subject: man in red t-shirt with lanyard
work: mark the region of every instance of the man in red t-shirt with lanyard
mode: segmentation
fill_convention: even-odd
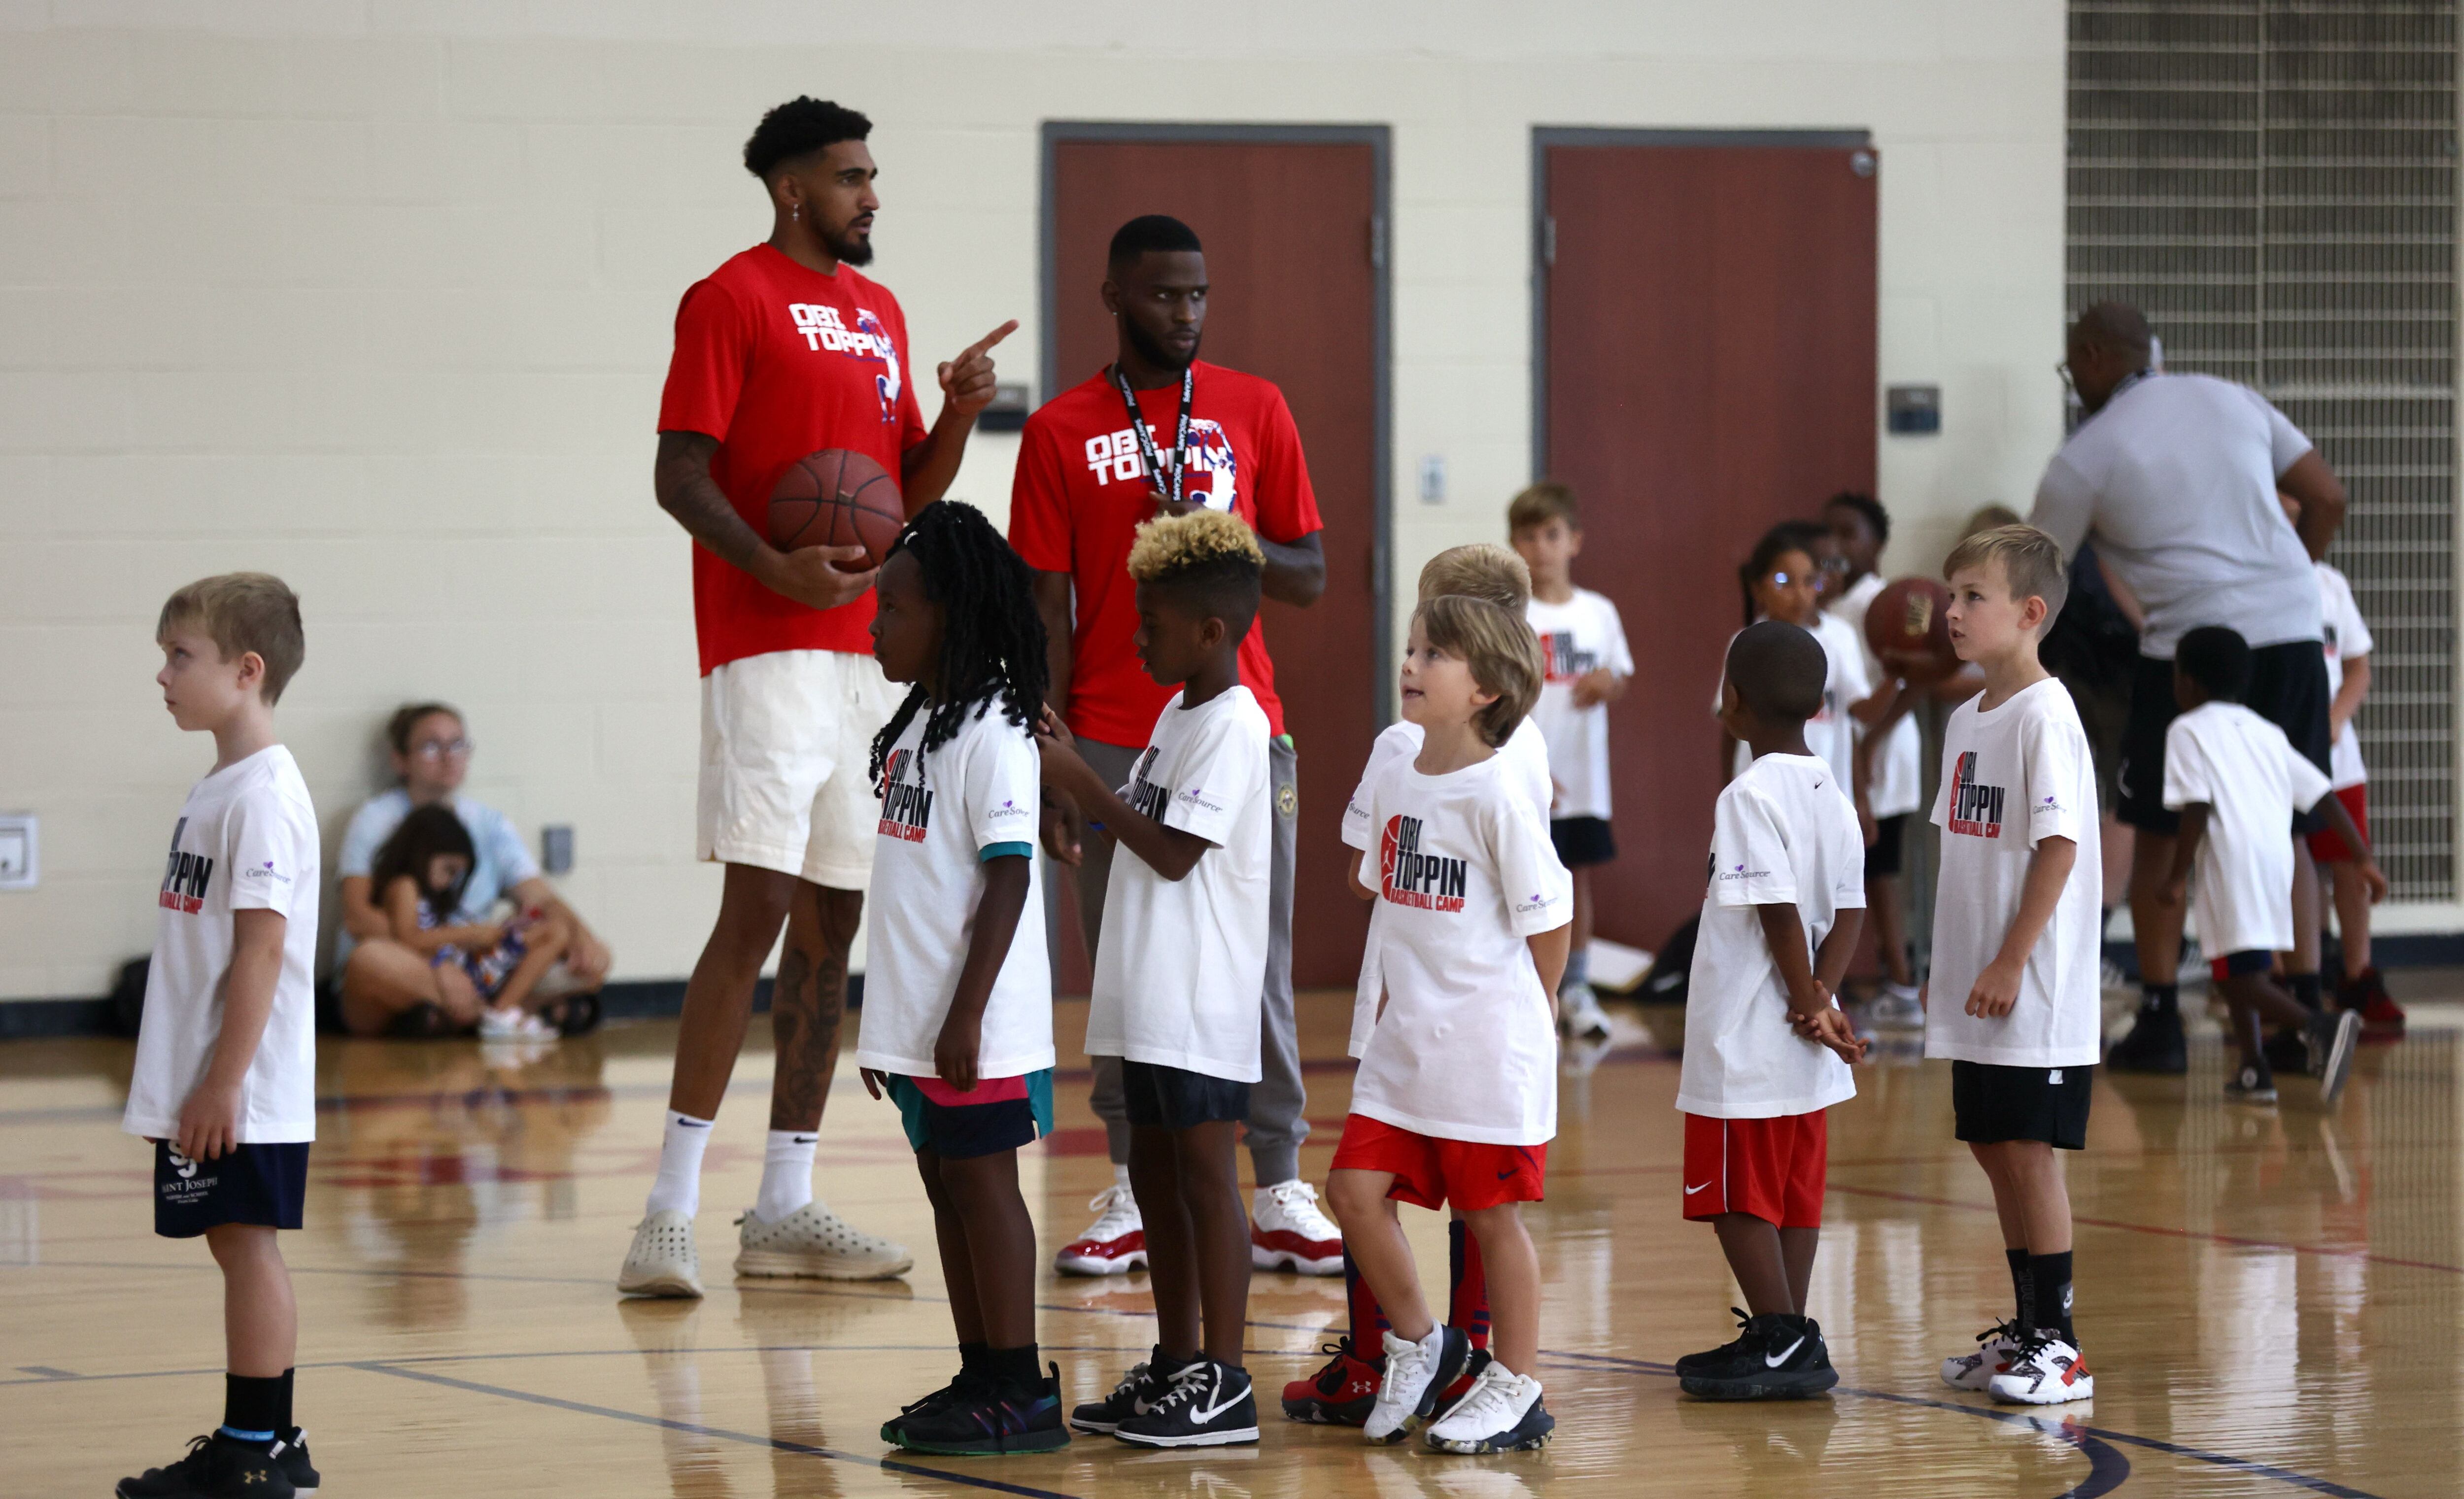
[[[905,1247],[848,1226],[813,1197],[811,1179],[818,1127],[837,1059],[849,947],[860,925],[878,812],[867,775],[870,741],[896,703],[869,651],[874,573],[838,570],[864,558],[860,547],[775,549],[765,541],[767,494],[790,462],[825,448],[860,452],[899,478],[909,516],[939,497],[957,473],[969,432],[996,388],[988,349],[1017,326],[1009,322],[938,369],[943,411],[928,432],[913,391],[905,318],[891,294],[853,269],[869,261],[875,197],[866,116],[803,96],[767,113],[744,148],[745,166],[763,182],[775,213],[772,235],[690,288],[677,310],[672,359],[662,400],[654,485],[659,504],[693,537],[693,593],[703,686],[697,854],[726,866],[720,913],[686,989],[659,1172],[617,1284],[628,1294],[700,1296],[693,1231],[702,1155],[745,1033],[760,966],[786,926],[771,1003],[776,1063],[762,1186],[740,1223],[737,1274],[857,1279],[901,1275],[913,1262]]]
[[[1316,601],[1326,582],[1320,521],[1298,434],[1281,391],[1262,378],[1196,361],[1209,293],[1200,242],[1178,219],[1151,214],[1127,223],[1112,239],[1102,295],[1120,335],[1113,364],[1039,408],[1025,425],[1014,482],[1009,540],[1031,568],[1051,647],[1052,693],[1090,766],[1123,785],[1172,693],[1149,677],[1136,657],[1134,586],[1125,565],[1138,522],[1202,507],[1231,511],[1253,526],[1265,556],[1265,596],[1303,606]],[[1297,807],[1294,743],[1286,729],[1261,625],[1239,647],[1243,679],[1269,718],[1275,807],[1269,947],[1264,998],[1262,1080],[1252,1087],[1246,1135],[1258,1184],[1251,1210],[1253,1265],[1320,1274],[1341,1273],[1341,1238],[1298,1173],[1298,1150],[1307,1134],[1289,969]],[[1127,1178],[1129,1132],[1119,1058],[1094,1058],[1093,1110],[1105,1120],[1116,1181],[1095,1201],[1096,1223],[1056,1256],[1064,1272],[1120,1274],[1145,1262],[1143,1220]],[[1090,958],[1098,944],[1114,842],[1047,790],[1045,837],[1048,851],[1077,871],[1078,906]]]

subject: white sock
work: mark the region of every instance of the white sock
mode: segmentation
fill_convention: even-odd
[[[755,1211],[762,1222],[774,1224],[813,1201],[812,1175],[818,1137],[817,1133],[772,1130],[766,1135],[764,1166]]]
[[[1115,1186],[1126,1192],[1133,1191],[1129,1167],[1125,1162],[1113,1165]]]
[[[700,1166],[712,1131],[712,1121],[693,1118],[670,1109],[666,1112],[660,1166],[646,1204],[646,1213],[678,1211],[690,1218],[698,1213]]]

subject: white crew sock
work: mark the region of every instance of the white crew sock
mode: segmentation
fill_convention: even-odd
[[[693,1118],[670,1109],[666,1112],[660,1165],[646,1205],[646,1215],[673,1210],[692,1218],[698,1212],[700,1165],[712,1132],[712,1121]]]
[[[1115,1185],[1125,1191],[1133,1191],[1129,1166],[1125,1162],[1113,1165]]]
[[[813,1201],[812,1175],[818,1137],[815,1132],[769,1130],[766,1136],[764,1166],[755,1210],[757,1217],[765,1223],[776,1223]]]

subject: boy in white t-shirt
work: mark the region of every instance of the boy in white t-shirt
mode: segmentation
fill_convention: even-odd
[[[2088,742],[2070,692],[2040,665],[2037,644],[2067,595],[2066,562],[2051,537],[2028,525],[2002,525],[1965,538],[1946,561],[1948,631],[1957,656],[1982,670],[1985,690],[1957,708],[1947,722],[1940,789],[1930,819],[1942,828],[1925,1055],[1950,1060],[1955,1131],[1990,1179],[2001,1225],[2017,1311],[1978,1338],[1979,1350],[1945,1359],[1940,1374],[1951,1386],[2023,1403],[2052,1403],[2090,1398],[2095,1384],[2072,1320],[2073,1240],[2066,1184],[2055,1151],[2084,1149],[2093,1073],[2101,1055],[2101,859],[2097,795]]]
[[[947,500],[918,511],[891,548],[875,583],[874,654],[887,681],[913,685],[872,744],[869,771],[880,802],[867,915],[869,968],[855,1055],[868,1092],[895,1102],[933,1211],[962,1369],[949,1384],[906,1406],[880,1428],[881,1440],[915,1452],[974,1455],[1041,1452],[1067,1445],[1056,1369],[1047,1376],[1036,1344],[1036,1233],[1018,1183],[1017,1150],[1051,1131],[1052,1037],[1049,967],[1034,854],[1042,764],[1031,730],[1046,692],[1046,651],[1028,570],[978,510]]]
[[[1139,658],[1156,683],[1180,688],[1160,713],[1128,786],[1115,791],[1075,753],[1068,730],[1052,715],[1040,726],[1045,782],[1085,810],[1121,846],[1111,869],[1085,1043],[1088,1055],[1119,1057],[1131,1138],[1128,1165],[1142,1216],[1159,1340],[1105,1399],[1073,1409],[1073,1427],[1151,1447],[1216,1446],[1258,1441],[1255,1399],[1243,1353],[1251,1264],[1249,1223],[1240,1197],[1236,1140],[1261,1072],[1261,1008],[1268,933],[1273,813],[1268,718],[1241,680],[1239,650],[1258,611],[1264,557],[1253,532],[1236,515],[1202,509],[1140,524],[1127,565],[1135,585]]]
[[[2334,1102],[2348,1073],[2362,1017],[2350,1009],[2331,1015],[2304,1004],[2269,977],[2276,954],[2294,948],[2294,850],[2281,833],[2297,814],[2311,809],[2351,848],[2362,849],[2357,869],[2374,901],[2388,889],[2345,806],[2332,794],[2331,779],[2294,748],[2281,729],[2240,704],[2252,674],[2252,651],[2239,633],[2222,627],[2203,627],[2184,633],[2177,646],[2173,675],[2178,715],[2167,731],[2164,806],[2181,812],[2181,827],[2167,879],[2168,897],[2182,898],[2196,873],[2195,913],[2214,981],[2229,1006],[2241,1064],[2225,1088],[2228,1101],[2273,1104],[2277,1097],[2273,1062],[2261,1032],[2262,1018],[2301,1039],[2298,1059],[2320,1082],[2321,1102]]]
[[[1531,594],[1525,615],[1541,641],[1548,675],[1533,716],[1547,741],[1554,783],[1551,822],[1551,843],[1573,878],[1574,905],[1571,952],[1561,988],[1561,1025],[1570,1035],[1605,1039],[1610,1026],[1588,981],[1589,947],[1595,926],[1591,869],[1616,859],[1611,815],[1608,706],[1622,698],[1635,671],[1618,612],[1607,596],[1573,585],[1570,568],[1583,546],[1576,496],[1563,484],[1543,481],[1519,492],[1508,505],[1507,521],[1513,548],[1530,569]]]
[[[1382,1341],[1388,1362],[1363,1434],[1387,1444],[1430,1419],[1441,1395],[1471,1360],[1467,1334],[1433,1319],[1394,1201],[1459,1209],[1483,1256],[1492,1312],[1491,1357],[1463,1397],[1426,1431],[1432,1447],[1471,1454],[1542,1445],[1553,1428],[1533,1372],[1538,1348],[1539,1268],[1518,1204],[1541,1199],[1547,1143],[1554,1135],[1557,1048],[1549,1003],[1564,964],[1572,885],[1548,840],[1546,827],[1498,752],[1537,697],[1544,671],[1537,643],[1524,620],[1482,600],[1449,596],[1424,602],[1415,614],[1400,677],[1402,713],[1424,731],[1418,756],[1394,761],[1366,790],[1365,805],[1378,841],[1374,884],[1356,857],[1353,879],[1383,903],[1377,941],[1387,998],[1363,1054],[1328,1188],[1350,1250],[1391,1325]]]
[[[155,1142],[155,1233],[168,1238],[205,1237],[223,1276],[227,1367],[224,1422],[181,1460],[119,1483],[122,1499],[198,1495],[280,1499],[319,1483],[292,1413],[297,1312],[276,1231],[300,1228],[308,1156],[316,1126],[313,969],[318,930],[320,842],[314,807],[294,758],[276,738],[274,706],[305,657],[297,598],[278,578],[253,572],[203,579],[175,592],[162,608],[156,635],[166,662],[155,679],[178,727],[214,736],[215,765],[190,791],[173,830],[158,899],[157,929],[122,1129]]]
[[[1847,1064],[1864,1051],[1833,997],[1850,962],[1862,923],[1864,847],[1854,805],[1830,764],[1806,747],[1805,723],[1820,709],[1828,661],[1822,645],[1805,629],[1770,620],[1746,628],[1730,642],[1722,686],[1721,723],[1754,758],[1721,792],[1690,975],[1678,1109],[1684,1113],[1683,1216],[1711,1223],[1749,1306],[1740,1337],[1721,1348],[1679,1359],[1680,1388],[1701,1399],[1805,1399],[1838,1382],[1818,1325],[1804,1313],[1818,1237],[1827,1164],[1827,1109],[1856,1094]]]

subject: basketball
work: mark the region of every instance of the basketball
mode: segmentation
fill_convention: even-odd
[[[1958,662],[1949,639],[1947,613],[1949,597],[1947,586],[1931,578],[1906,577],[1888,584],[1871,602],[1863,618],[1867,643],[1877,654],[1885,657],[1894,652],[1921,652],[1930,654],[1946,671],[1955,669]]]
[[[783,551],[817,545],[862,545],[867,556],[863,564],[839,563],[845,571],[859,572],[879,566],[906,523],[897,481],[870,457],[844,449],[826,449],[791,463],[773,487],[768,499],[767,525],[769,542]]]

